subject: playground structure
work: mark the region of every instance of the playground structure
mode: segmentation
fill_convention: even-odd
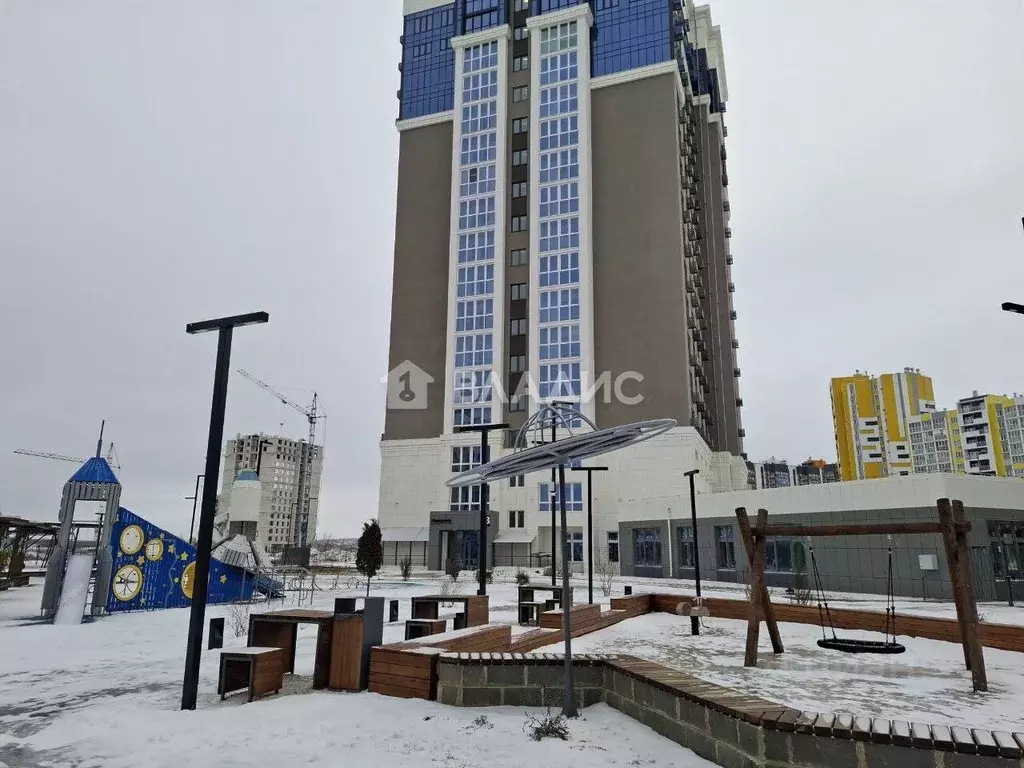
[[[768,511],[758,509],[756,526],[752,528],[745,508],[736,509],[737,519],[751,568],[750,595],[744,666],[756,667],[760,624],[763,620],[767,626],[773,650],[777,654],[784,652],[775,612],[765,581],[766,541],[772,536],[793,537],[913,534],[942,534],[954,594],[959,638],[963,648],[966,666],[972,674],[973,689],[977,692],[987,691],[987,679],[981,641],[980,625],[974,594],[967,537],[971,524],[965,519],[963,505],[959,500],[939,499],[937,503],[939,521],[934,523],[920,522],[892,522],[872,524],[806,525],[768,525]],[[886,642],[860,641],[836,637],[834,625],[829,612],[829,622],[833,630],[833,643],[824,637],[824,619],[819,602],[819,614],[825,643],[818,642],[822,647],[851,652],[896,653],[895,628],[896,615],[890,588],[885,615]],[[887,640],[891,628],[893,641]]]
[[[106,459],[101,456],[97,455],[87,460],[64,485],[57,523],[7,523],[14,531],[12,554],[8,561],[15,570],[23,566],[23,549],[31,534],[54,537],[47,562],[41,608],[43,618],[55,619],[62,604],[74,599],[65,609],[77,624],[80,618],[124,611],[184,607],[190,605],[195,581],[196,549],[191,543],[153,524],[120,505],[122,487]],[[269,563],[265,555],[242,537],[221,536],[215,544],[210,579],[210,601],[219,603],[251,600],[256,595],[268,598],[283,597],[283,584],[269,573]],[[92,502],[92,508],[100,507],[93,520],[75,516],[77,502]]]

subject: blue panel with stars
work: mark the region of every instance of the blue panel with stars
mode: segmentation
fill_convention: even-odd
[[[190,606],[194,579],[196,548],[190,544],[122,507],[114,521],[111,538],[113,566],[110,592],[107,604],[108,612],[185,607]],[[212,604],[248,600],[252,595],[255,584],[254,576],[245,570],[212,559],[210,567],[208,602]]]

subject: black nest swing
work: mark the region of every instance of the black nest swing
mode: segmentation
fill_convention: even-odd
[[[822,648],[846,653],[899,654],[905,652],[906,647],[896,641],[895,611],[892,568],[892,551],[890,546],[888,553],[887,595],[885,639],[880,641],[837,637],[827,601],[824,594],[813,548],[810,548],[811,559],[818,599],[818,608],[822,634],[822,638],[817,641],[817,645]],[[831,638],[826,635],[826,617],[831,634]]]

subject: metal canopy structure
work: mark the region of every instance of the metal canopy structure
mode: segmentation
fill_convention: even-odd
[[[569,541],[567,529],[565,466],[585,459],[619,450],[655,437],[676,426],[677,422],[672,419],[644,421],[601,430],[571,403],[557,401],[540,408],[518,431],[512,454],[461,472],[448,480],[447,487],[458,487],[482,484],[556,467],[558,493],[553,496],[559,500],[562,553],[562,619],[565,656],[564,669],[563,714],[568,717],[578,716],[574,698],[571,641],[571,606],[568,601],[569,589]],[[543,436],[544,428],[560,426],[570,432],[568,437],[547,443],[531,440],[530,434]],[[585,425],[592,431],[577,433]],[[552,562],[553,577],[556,565]]]
[[[447,481],[448,487],[457,487],[495,481],[522,474],[526,474],[572,463],[622,449],[657,436],[676,426],[677,422],[672,419],[652,420],[599,430],[587,419],[577,412],[578,418],[596,430],[580,434],[573,434],[556,442],[521,449],[524,430],[531,426],[532,419],[522,427],[516,441],[517,452],[482,465],[458,473]],[[544,414],[544,409],[532,418]]]

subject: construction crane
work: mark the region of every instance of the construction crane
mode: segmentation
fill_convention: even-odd
[[[29,449],[14,449],[15,454],[56,460],[79,464],[84,464],[89,458],[75,457],[53,452],[28,450]],[[118,462],[113,442],[111,442],[107,451],[106,460],[111,466],[120,471],[121,467]],[[101,425],[100,435],[97,446],[96,458],[100,456],[102,451],[102,438],[105,422],[105,420]]]
[[[314,391],[311,405],[307,407],[295,402],[243,369],[238,369],[238,373],[275,397],[283,404],[297,411],[307,418],[308,426],[308,444],[306,450],[300,454],[297,501],[296,506],[296,524],[298,528],[298,538],[300,546],[307,546],[309,508],[308,487],[312,470],[312,459],[315,451],[316,429],[317,423],[327,417],[318,399],[318,394]]]

